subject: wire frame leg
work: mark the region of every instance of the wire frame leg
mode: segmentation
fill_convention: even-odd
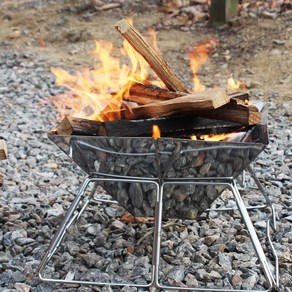
[[[239,211],[249,233],[251,241],[254,247],[255,251],[264,271],[264,273],[268,281],[270,288],[274,288],[277,289],[278,287],[277,282],[277,274],[275,279],[268,262],[261,245],[255,230],[252,222],[249,216],[248,212],[244,203],[241,197],[237,187],[235,181],[230,186],[235,198],[236,203]]]
[[[154,287],[153,283],[154,281],[154,264],[152,267],[151,278],[151,282],[147,284],[119,283],[104,282],[88,281],[76,280],[56,279],[48,278],[44,277],[42,273],[50,260],[60,245],[69,228],[82,214],[92,199],[96,201],[102,202],[113,203],[117,203],[116,201],[93,198],[97,188],[98,182],[102,181],[121,182],[126,182],[131,183],[135,182],[152,184],[156,186],[157,196],[158,198],[159,194],[159,186],[157,182],[149,180],[119,179],[121,178],[107,178],[99,177],[92,175],[85,179],[85,180],[79,189],[64,218],[60,225],[47,250],[38,268],[38,274],[39,278],[43,281],[56,283],[73,284],[95,285],[102,286],[132,286],[144,288],[148,287]],[[80,203],[82,198],[88,187],[91,182],[95,183],[89,194],[85,199],[81,205]],[[76,211],[79,206],[81,207],[77,213]],[[154,249],[153,247],[153,253],[155,253]]]
[[[255,230],[252,222],[247,211],[247,209],[242,199],[234,180],[230,181],[208,182],[166,182],[161,185],[159,194],[156,219],[157,220],[156,224],[155,239],[155,281],[154,283],[157,288],[177,291],[181,290],[186,291],[227,292],[237,292],[241,291],[250,292],[256,292],[271,291],[275,289],[278,290],[278,286],[277,275],[276,276],[276,281],[272,272],[259,240]],[[237,205],[239,211],[249,233],[251,241],[253,245],[256,254],[262,266],[265,275],[268,282],[269,288],[266,290],[258,291],[260,290],[240,290],[236,289],[214,288],[192,288],[172,286],[166,286],[159,283],[159,273],[160,251],[162,224],[163,198],[163,187],[168,184],[174,184],[179,185],[183,184],[206,185],[221,185],[226,187],[231,190],[235,198]]]
[[[78,206],[82,197],[86,190],[91,180],[90,178],[86,178],[83,183],[80,187],[77,193],[66,214],[63,220],[53,238],[51,241],[49,246],[46,252],[41,261],[37,271],[38,275],[41,280],[45,280],[42,275],[42,272],[45,266],[50,260],[52,256],[60,244],[62,240],[65,235],[67,230],[72,223],[73,219],[75,218],[74,213]]]

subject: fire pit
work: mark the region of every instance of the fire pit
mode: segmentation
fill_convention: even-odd
[[[260,124],[251,127],[240,134],[235,136],[238,142],[224,142],[202,141],[178,138],[127,137],[104,137],[98,136],[64,135],[57,134],[60,129],[56,128],[49,132],[49,138],[82,168],[89,176],[85,180],[70,207],[64,219],[50,245],[39,267],[39,274],[41,279],[53,282],[120,286],[133,284],[125,283],[106,283],[98,281],[64,280],[49,279],[42,275],[42,271],[55,253],[70,226],[80,217],[91,200],[96,200],[100,202],[116,202],[123,206],[135,216],[153,216],[155,221],[154,236],[152,281],[146,285],[133,285],[137,287],[153,287],[179,289],[185,288],[164,286],[159,279],[161,227],[163,218],[194,219],[209,208],[212,203],[225,189],[229,189],[233,194],[243,220],[249,232],[251,240],[266,277],[270,289],[278,287],[278,267],[277,258],[269,235],[270,229],[268,220],[267,225],[267,234],[271,248],[276,260],[276,272],[275,277],[271,270],[245,206],[238,191],[235,180],[245,169],[249,170],[272,211],[272,228],[276,230],[275,215],[274,210],[261,184],[252,171],[250,164],[260,153],[265,147],[268,141],[266,124]],[[116,201],[95,198],[97,185],[101,185]],[[85,196],[86,191],[91,182],[95,185],[89,196]],[[222,290],[217,291],[236,291],[227,289]],[[188,288],[195,291],[202,289]]]
[[[248,102],[248,95],[242,93],[228,94],[225,90],[219,89],[208,90],[201,93],[191,94],[183,87],[167,65],[161,58],[144,40],[136,30],[125,21],[116,24],[118,30],[151,66],[167,87],[163,89],[139,83],[131,83],[129,88],[123,88],[122,97],[131,103],[119,101],[120,93],[111,94],[102,110],[97,114],[91,112],[96,105],[82,107],[83,112],[89,115],[90,119],[67,117],[55,128],[49,132],[49,138],[77,164],[85,171],[88,175],[78,192],[50,245],[39,267],[39,277],[45,281],[82,284],[148,287],[206,291],[211,289],[164,286],[159,279],[161,228],[163,218],[196,219],[211,206],[224,190],[229,189],[233,195],[267,280],[269,290],[278,287],[278,267],[277,258],[270,237],[270,218],[267,223],[267,234],[270,246],[276,262],[275,276],[270,267],[236,184],[236,178],[248,169],[272,211],[272,228],[276,230],[275,212],[261,184],[253,172],[250,165],[263,150],[268,143],[267,124],[264,103],[259,104]],[[57,250],[69,228],[82,214],[92,200],[100,202],[118,203],[134,216],[155,217],[151,280],[147,285],[115,282],[50,279],[41,274],[45,267]],[[94,195],[99,184],[113,198],[105,200]],[[205,134],[212,138],[214,134],[220,134],[222,141],[206,141]],[[153,126],[157,127],[162,131],[162,136],[152,132]],[[93,187],[88,195],[86,191],[93,182]],[[215,291],[235,291],[229,289]],[[94,90],[89,95],[96,94]]]
[[[156,203],[157,191],[155,186],[144,183],[138,183],[141,179],[161,183],[172,180],[173,184],[164,188],[164,217],[172,218],[194,219],[209,207],[216,198],[221,194],[225,187],[221,186],[207,186],[175,185],[175,182],[186,181],[199,178],[210,181],[217,178],[224,178],[234,179],[256,158],[268,142],[266,125],[256,125],[240,135],[240,142],[229,142],[195,141],[190,139],[138,137],[102,137],[98,136],[58,135],[58,128],[50,131],[49,138],[69,156],[86,172],[90,175],[112,178],[131,179],[132,183],[122,182],[118,183],[107,181],[102,184],[103,188],[121,205],[135,216],[153,216]]]

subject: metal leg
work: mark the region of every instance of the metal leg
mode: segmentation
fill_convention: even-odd
[[[264,197],[268,205],[271,209],[272,213],[272,221],[273,223],[271,227],[272,227],[275,232],[276,232],[276,227],[277,229],[276,222],[276,213],[273,204],[269,198],[263,186],[256,175],[255,174],[250,164],[247,168],[247,169],[251,175],[257,186],[260,191]]]
[[[271,270],[268,264],[267,258],[264,253],[259,240],[252,223],[246,208],[235,183],[235,181],[227,182],[192,182],[167,182],[162,184],[158,204],[159,204],[158,208],[159,212],[157,218],[157,229],[156,246],[157,244],[156,253],[156,261],[155,280],[155,284],[158,288],[162,289],[173,290],[195,291],[199,291],[230,292],[243,291],[247,292],[248,290],[225,289],[223,288],[191,288],[171,286],[164,286],[159,283],[159,270],[160,254],[161,232],[162,217],[163,197],[163,189],[166,184],[184,184],[207,185],[221,185],[226,187],[230,189],[234,195],[237,205],[243,220],[249,232],[251,240],[255,250],[257,256],[263,268],[264,272],[269,284],[269,289],[264,291],[270,291],[274,288],[277,289],[278,285],[278,273],[276,267],[276,281]],[[254,291],[261,292],[256,290],[251,290]]]
[[[171,286],[164,286],[159,283],[159,273],[160,251],[162,226],[163,198],[164,186],[168,184],[173,184],[216,185],[220,185],[230,189],[234,196],[238,209],[250,235],[251,241],[254,247],[257,256],[262,266],[269,285],[268,291],[279,286],[279,280],[278,259],[268,232],[268,240],[276,260],[276,271],[274,277],[267,260],[246,208],[234,180],[230,180],[204,181],[197,180],[183,181],[170,181],[158,184],[157,182],[149,180],[117,179],[118,178],[101,178],[93,176],[85,179],[72,203],[69,208],[66,215],[51,242],[40,264],[38,271],[40,279],[44,281],[71,284],[82,284],[104,286],[124,286],[147,287],[158,290],[162,289],[193,291],[216,291],[221,292],[248,291],[246,290],[239,290],[219,288],[209,289],[211,288],[190,288]],[[138,285],[126,283],[106,283],[100,282],[82,281],[55,279],[49,279],[42,276],[43,270],[54,254],[61,243],[66,233],[75,220],[79,218],[86,208],[93,197],[96,191],[97,185],[99,181],[123,182],[150,183],[156,185],[157,195],[155,210],[155,216],[154,235],[151,283],[143,285]],[[88,197],[84,201],[82,206],[79,212],[76,211],[86,190],[91,182],[95,183]],[[115,201],[105,200],[100,199],[101,202],[116,203]],[[268,231],[270,227],[268,219],[267,226]]]
[[[72,223],[72,216],[74,213],[77,207],[91,180],[90,178],[86,178],[83,183],[79,189],[64,218],[56,233],[51,241],[49,246],[38,268],[38,274],[41,280],[42,279],[43,279],[41,272],[42,272],[45,266],[49,261],[56,250],[60,244],[66,232],[66,231]],[[73,218],[75,217],[77,216],[73,216]]]
[[[269,264],[261,246],[260,242],[257,235],[252,222],[250,218],[246,208],[235,183],[234,181],[232,185],[230,185],[233,193],[240,213],[248,231],[253,245],[256,253],[261,264],[267,279],[271,288],[277,288],[277,284],[273,274],[269,266]]]
[[[38,268],[38,275],[41,280],[48,282],[71,284],[97,285],[100,286],[132,286],[144,288],[149,287],[154,287],[154,264],[153,267],[151,277],[151,282],[147,284],[116,283],[106,282],[98,282],[90,281],[55,279],[43,277],[42,273],[48,263],[60,245],[69,228],[75,220],[79,218],[86,208],[91,200],[92,198],[93,200],[108,203],[116,203],[116,201],[99,199],[93,198],[99,181],[128,182],[130,183],[138,181],[131,179],[125,179],[105,178],[93,176],[86,178],[78,191],[76,196],[70,206],[61,224],[51,242]],[[79,212],[75,212],[78,207],[85,192],[90,182],[94,182],[94,186],[89,195],[85,200]],[[157,198],[159,195],[159,185],[155,181],[147,180],[139,180],[138,183],[150,183],[156,185],[157,193]],[[155,254],[155,247],[153,248],[153,254]]]
[[[159,267],[160,253],[161,235],[162,219],[163,199],[163,185],[161,185],[160,184],[158,193],[157,198],[155,213],[155,222],[154,243],[154,251],[153,255],[154,271],[154,283],[156,287],[159,287]]]

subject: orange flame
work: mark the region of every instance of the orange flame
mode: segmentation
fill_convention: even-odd
[[[160,127],[159,129],[158,125],[153,125],[152,130],[152,136],[155,140],[156,139],[161,137]]]
[[[227,133],[215,134],[203,134],[199,136],[200,141],[201,140],[210,141],[226,141],[224,140],[232,141],[233,139],[238,137],[245,133],[245,126],[244,126],[232,132]],[[190,137],[192,140],[196,140],[198,136],[194,135]]]
[[[193,75],[193,80],[194,86],[193,91],[196,92],[200,92],[204,90],[205,90],[205,86],[201,84],[200,80],[198,78],[198,71],[202,65],[203,64],[207,61],[209,51],[213,48],[218,44],[218,41],[214,39],[208,39],[200,42],[196,45],[188,52],[188,56],[190,60],[190,65]]]
[[[240,81],[235,82],[233,78],[229,78],[227,81],[227,83],[230,89],[238,90],[239,89],[243,89],[245,90],[246,88],[246,84]]]
[[[122,55],[128,57],[130,61],[130,65],[121,62],[119,58],[113,56],[115,52],[112,43],[104,41],[96,41],[95,48],[93,55],[97,60],[94,69],[71,74],[59,68],[51,68],[56,77],[56,84],[68,87],[71,91],[67,102],[62,98],[62,107],[58,105],[58,109],[65,108],[68,115],[68,109],[72,109],[74,116],[99,121],[107,121],[120,119],[120,109],[128,106],[132,106],[122,100],[129,96],[131,87],[134,82],[148,83],[157,85],[163,87],[163,83],[149,76],[149,65],[140,54],[136,52],[130,44],[125,40],[120,50]],[[209,52],[219,42],[214,39],[207,39],[194,46],[188,53],[190,60],[190,66],[193,74],[194,92],[199,92],[205,89],[198,78],[198,71],[201,67],[203,63],[207,61]],[[148,30],[149,41],[158,53],[155,30]],[[243,87],[242,83],[235,83],[233,79],[227,82],[236,87]],[[55,97],[53,103],[57,105],[57,100]],[[132,24],[132,20],[128,19],[128,22]]]
[[[233,132],[231,133],[216,134],[212,135],[214,134],[208,135],[200,135],[200,139],[202,140],[209,141],[223,141],[227,139],[228,138],[232,137],[235,133],[236,132]]]
[[[93,70],[86,70],[75,74],[71,74],[59,68],[52,68],[52,72],[56,77],[56,84],[65,86],[71,89],[74,96],[78,96],[78,102],[79,112],[73,114],[77,117],[100,121],[104,121],[117,119],[116,112],[119,112],[122,106],[123,98],[128,96],[133,82],[143,82],[149,79],[149,74],[148,72],[149,66],[142,56],[135,51],[129,43],[125,40],[121,49],[121,53],[130,59],[131,65],[122,64],[118,58],[112,56],[113,48],[113,44],[105,41],[96,41],[96,45],[92,55],[99,60]],[[157,49],[155,33],[152,29],[150,33],[153,42],[153,46]],[[115,112],[115,115],[106,115],[102,112],[111,112]],[[163,82],[154,82],[151,84],[161,85]]]

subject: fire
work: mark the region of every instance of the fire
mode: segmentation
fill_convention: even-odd
[[[246,130],[244,126],[232,132],[227,133],[215,134],[208,134],[194,135],[190,136],[190,139],[193,140],[198,140],[199,137],[199,140],[212,141],[232,141],[237,138],[241,136],[245,133]]]
[[[214,134],[208,135],[200,135],[200,139],[202,140],[209,141],[223,141],[233,136],[236,133],[224,133],[220,134],[216,134],[212,135]]]
[[[200,92],[204,90],[205,90],[205,86],[201,84],[201,83],[198,77],[198,71],[202,65],[203,64],[207,61],[208,57],[209,51],[217,45],[218,41],[214,39],[207,39],[207,40],[200,42],[196,45],[188,52],[188,56],[190,60],[190,65],[193,75],[193,80],[194,86],[193,91],[196,92]]]
[[[97,60],[93,70],[86,70],[75,74],[71,74],[59,68],[51,68],[52,72],[56,77],[56,84],[69,88],[75,97],[74,103],[78,102],[78,106],[72,106],[72,102],[70,102],[70,107],[75,108],[79,108],[79,112],[73,115],[77,117],[100,121],[116,120],[120,118],[117,114],[123,105],[123,98],[128,96],[133,82],[149,83],[149,66],[142,56],[136,52],[126,40],[125,40],[121,49],[121,54],[130,58],[130,65],[120,63],[120,59],[113,56],[113,43],[104,41],[96,41],[95,48],[93,55]],[[155,32],[151,30],[149,34],[152,41],[154,48],[157,49]],[[152,84],[162,86],[162,82],[153,80]],[[104,112],[115,112],[115,115],[105,115]]]
[[[56,84],[62,86],[68,87],[71,91],[66,102],[63,97],[53,97],[53,104],[59,109],[65,109],[67,115],[70,108],[73,112],[74,116],[82,118],[100,121],[107,121],[116,120],[121,118],[120,113],[121,109],[129,108],[133,105],[124,101],[129,96],[131,87],[134,82],[153,84],[164,87],[162,81],[155,80],[149,74],[151,71],[149,65],[141,55],[135,51],[131,45],[125,40],[119,52],[130,60],[130,64],[124,63],[116,56],[116,51],[111,42],[103,41],[96,41],[94,50],[92,54],[96,61],[93,69],[84,69],[83,71],[72,74],[59,68],[51,68],[52,72],[56,77]],[[218,41],[214,39],[209,39],[197,43],[188,53],[190,61],[190,65],[193,75],[193,92],[199,92],[205,90],[205,86],[198,80],[198,71],[207,60],[209,51],[217,45]],[[156,51],[159,52],[156,40],[156,34],[154,29],[148,30],[149,42]],[[234,88],[242,88],[244,84],[239,81],[235,83],[234,79],[229,79],[228,84]],[[57,98],[60,98],[62,106],[58,105]],[[128,22],[133,23],[128,18]]]
[[[231,137],[237,133],[235,132],[233,132],[231,133],[215,134],[211,134],[199,135],[199,139],[201,140],[210,141],[223,141]],[[189,138],[192,140],[198,140],[197,136],[195,135],[193,135]]]
[[[155,140],[156,139],[161,137],[160,127],[159,129],[158,125],[153,125],[152,130],[152,136]]]
[[[235,82],[233,78],[229,78],[227,81],[227,83],[230,89],[238,90],[239,89],[243,89],[245,90],[246,88],[246,84],[240,81]]]

